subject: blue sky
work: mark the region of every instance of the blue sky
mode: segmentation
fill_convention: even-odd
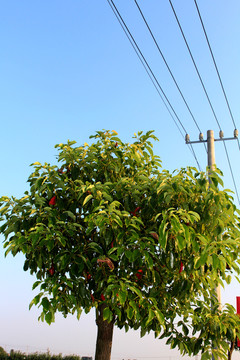
[[[154,129],[160,141],[154,145],[156,153],[161,156],[164,168],[171,170],[187,166],[196,166],[196,162],[127,39],[106,0],[71,0],[67,2],[62,0],[41,1],[20,0],[1,1],[0,22],[0,39],[1,47],[0,66],[1,78],[0,85],[1,149],[1,169],[0,188],[1,195],[22,196],[28,186],[26,181],[31,171],[30,164],[36,161],[56,163],[56,144],[70,139],[82,144],[97,130],[107,129],[116,130],[124,141],[130,141],[134,132]],[[52,351],[94,355],[96,331],[93,312],[79,321],[70,317],[66,320],[60,318],[50,327],[37,321],[39,309],[28,310],[28,305],[34,295],[30,289],[35,279],[22,271],[23,260],[21,256],[5,259],[1,249],[0,258],[0,345],[23,347],[35,350],[48,349]],[[178,83],[205,137],[207,130],[212,129],[218,138],[218,128],[200,84],[170,6],[168,0],[139,0],[139,4]],[[240,91],[240,51],[239,47],[240,29],[240,2],[236,0],[227,2],[223,0],[213,1],[197,0],[237,127],[240,123],[239,95]],[[232,137],[234,128],[214,68],[197,14],[193,0],[178,1],[172,0],[174,6],[218,118],[226,137]],[[197,140],[199,133],[174,84],[139,14],[133,0],[116,0],[116,4],[129,28],[192,140]],[[139,340],[139,334],[116,331],[113,344],[113,359],[128,357],[175,355],[158,340],[154,341],[152,335]],[[234,188],[222,142],[216,144],[216,163],[224,173],[225,188]],[[226,142],[238,190],[240,185],[239,166],[239,149],[235,140]],[[223,300],[235,304],[235,297],[240,294],[240,285],[234,282],[223,295]],[[207,157],[203,144],[196,144],[194,148],[202,170],[206,167]]]

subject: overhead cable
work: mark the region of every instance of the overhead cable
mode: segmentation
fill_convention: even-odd
[[[171,0],[169,0],[169,2],[171,6],[173,12],[177,22],[183,38],[187,47],[189,53],[196,71],[200,81],[203,89],[207,98],[208,102],[210,106],[215,119],[218,125],[220,130],[222,130],[221,129],[217,116],[215,112],[212,104],[201,76],[195,61],[189,46],[185,36],[179,20]]]
[[[137,1],[138,0],[134,0],[135,3],[138,9],[151,36],[167,68],[178,90],[189,112],[196,126],[199,131],[199,133],[203,133],[202,132],[191,110],[180,88],[164,56],[163,53],[160,48],[157,41],[156,40],[146,19]],[[204,143],[205,147],[205,151],[206,150],[206,146]]]
[[[169,0],[171,7],[177,22],[182,35],[188,50],[198,76],[204,91],[207,98],[213,114],[216,121],[218,125],[220,131],[221,131],[221,127],[209,97],[198,69],[187,41],[182,28],[179,20],[177,16],[176,12],[174,8],[171,0]],[[238,200],[238,201],[240,205],[240,201],[239,196],[234,177],[231,164],[226,145],[224,140],[223,139],[224,148],[226,153],[227,159],[231,174],[235,190]]]
[[[194,1],[198,14],[203,30],[209,49],[218,77],[220,83],[230,114],[233,124],[236,130],[236,125],[230,107],[226,94],[217,65],[215,59],[209,40],[207,34],[201,15],[199,9],[197,2],[194,0]],[[232,168],[231,163],[227,149],[225,141],[223,139],[223,142],[230,170],[234,186],[237,197],[239,203],[240,205],[240,200],[236,184]],[[239,139],[237,138],[239,149],[240,151],[240,148]]]
[[[223,141],[224,146],[228,162],[232,178],[235,190],[239,205],[240,205],[240,200],[239,195],[236,184],[235,179],[234,177],[232,168],[230,160],[227,149],[225,141]]]
[[[230,106],[225,90],[223,84],[218,68],[216,62],[212,49],[210,43],[203,21],[198,5],[196,0],[194,0],[195,5],[197,10],[198,15],[203,29],[205,36],[209,49],[218,77],[220,83],[224,96],[229,112],[235,129],[237,128]],[[239,139],[237,139],[239,148],[240,151],[240,144]]]
[[[183,137],[184,139],[184,136],[181,131],[179,126],[173,116],[170,110],[170,108],[177,119],[182,128],[186,135],[188,133],[187,132],[185,128],[173,107],[158,81],[146,59],[141,51],[129,29],[123,19],[121,15],[113,1],[114,0],[107,0],[108,3],[127,37],[135,51],[143,66],[155,87],[163,102],[175,123],[175,124]],[[198,166],[200,171],[200,166],[194,150],[192,146],[189,148],[193,155]],[[162,95],[164,96],[165,100],[163,99]]]
[[[182,131],[174,117],[164,99],[155,81],[143,60],[135,45],[124,26],[114,8],[111,3],[107,0],[118,21],[128,39],[132,46],[135,52],[143,66],[149,77],[151,81],[159,95],[166,108],[176,125],[183,138],[184,138],[184,135]],[[181,124],[184,131],[186,132],[186,131],[182,124]]]

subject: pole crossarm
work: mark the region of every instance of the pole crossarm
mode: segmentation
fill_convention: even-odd
[[[186,144],[202,143],[206,143],[208,141],[206,140],[191,141],[187,141],[185,138]],[[231,137],[229,138],[224,138],[214,139],[214,141],[219,141],[232,140],[236,140],[239,138],[235,137]]]
[[[234,137],[224,138],[224,135],[222,130],[220,130],[219,135],[219,139],[215,139],[213,135],[213,141],[218,141],[233,140],[237,140],[238,138],[238,131],[239,130],[235,129],[233,135],[234,133]],[[203,135],[201,132],[199,135],[199,140],[195,141],[190,141],[190,138],[189,134],[186,134],[185,136],[185,140],[186,144],[204,143],[206,143],[209,141],[203,139]],[[213,130],[208,130],[208,136],[212,131]]]

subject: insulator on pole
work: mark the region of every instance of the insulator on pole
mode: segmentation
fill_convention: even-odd
[[[224,136],[224,134],[222,130],[221,131],[220,129],[219,134],[220,139],[222,139]]]
[[[238,130],[236,128],[234,131],[234,137],[237,138],[238,138]]]
[[[188,133],[187,135],[186,133],[185,138],[186,143],[189,143],[190,139],[190,137]]]
[[[199,136],[199,140],[202,141],[203,141],[203,133],[200,133]]]

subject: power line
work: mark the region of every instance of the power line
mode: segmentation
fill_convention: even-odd
[[[123,24],[118,16],[118,15],[115,10],[111,3],[107,0],[118,21],[128,39],[132,46],[135,52],[143,66],[149,77],[151,81],[159,95],[161,99],[169,113],[182,136],[184,139],[184,135],[181,130],[181,129],[176,121],[169,108],[164,99],[153,78],[151,74],[140,55],[134,43],[131,39],[127,31],[123,25]],[[181,123],[181,125],[182,127],[185,132],[187,132],[186,131]]]
[[[123,19],[116,6],[113,1],[114,0],[107,0],[108,3],[127,37],[135,51],[143,66],[155,87],[163,102],[175,123],[184,139],[184,136],[181,131],[169,108],[167,107],[169,106],[174,114],[185,133],[186,134],[188,133],[187,132],[185,128],[173,107],[158,81],[146,59],[141,51],[129,29]],[[193,155],[195,159],[200,171],[200,166],[198,161],[194,150],[192,146],[189,148]],[[163,99],[162,95],[164,96],[165,100]]]
[[[157,42],[145,17],[137,1],[138,0],[134,0],[135,3],[138,9],[151,36],[162,58],[173,80],[184,102],[195,124],[200,133],[202,132],[191,110],[180,88],[169,66]],[[205,151],[206,150],[206,146],[204,143],[205,147]]]
[[[204,84],[193,56],[185,36],[179,20],[171,0],[169,0],[171,7],[177,22],[182,35],[188,50],[198,76],[206,96],[210,106],[215,119],[218,125],[220,131],[221,131],[221,127],[211,102]],[[224,140],[223,139],[224,148],[226,153],[227,159],[235,190],[238,200],[238,201],[240,205],[240,201],[238,191],[236,185],[235,179],[233,173],[231,164],[226,145]]]
[[[221,128],[217,117],[210,99],[205,86],[195,61],[188,43],[184,33],[177,15],[171,0],[169,0],[169,2],[170,4],[175,17],[180,30],[183,38],[187,47],[189,53],[194,66],[200,81],[203,89],[207,98],[208,102],[210,106],[215,119],[218,125],[220,130],[221,130]]]
[[[237,128],[229,103],[224,87],[215,59],[206,31],[199,8],[196,0],[194,0],[195,5],[197,10],[198,15],[203,29],[207,43],[209,48],[214,65],[217,73],[220,84],[222,89],[227,106],[235,129]],[[239,139],[237,139],[239,148],[240,151],[240,144]]]
[[[224,140],[223,142],[224,146],[228,162],[232,178],[234,186],[238,201],[238,202],[240,206],[240,200],[239,195],[236,184],[235,179],[234,177],[232,168],[230,160],[226,146],[226,144]]]
[[[227,104],[230,115],[232,119],[233,124],[236,130],[236,125],[230,107],[223,85],[221,78],[215,59],[209,40],[207,34],[201,15],[197,4],[196,0],[194,0],[194,1],[198,14],[200,20],[205,36],[210,52],[218,77],[224,96]],[[225,142],[224,140],[223,142],[224,146],[231,174],[235,190],[239,204],[240,204],[240,200],[233,172],[229,156]],[[240,148],[239,139],[237,138],[239,149],[240,151]]]
[[[124,27],[131,39],[131,44],[134,44],[134,50],[135,48],[138,52],[139,56],[141,56],[141,58],[146,66],[149,72],[155,81],[169,106],[173,112],[176,117],[178,121],[185,133],[187,133],[187,132],[183,124],[182,123],[173,107],[165,93],[157,79],[152,70],[146,59],[141,51],[134,38],[126,24],[123,19],[116,6],[113,1],[114,0],[107,0],[113,11],[114,8],[115,12],[114,10],[115,17],[117,14],[117,18],[119,22],[121,19],[121,23]]]

